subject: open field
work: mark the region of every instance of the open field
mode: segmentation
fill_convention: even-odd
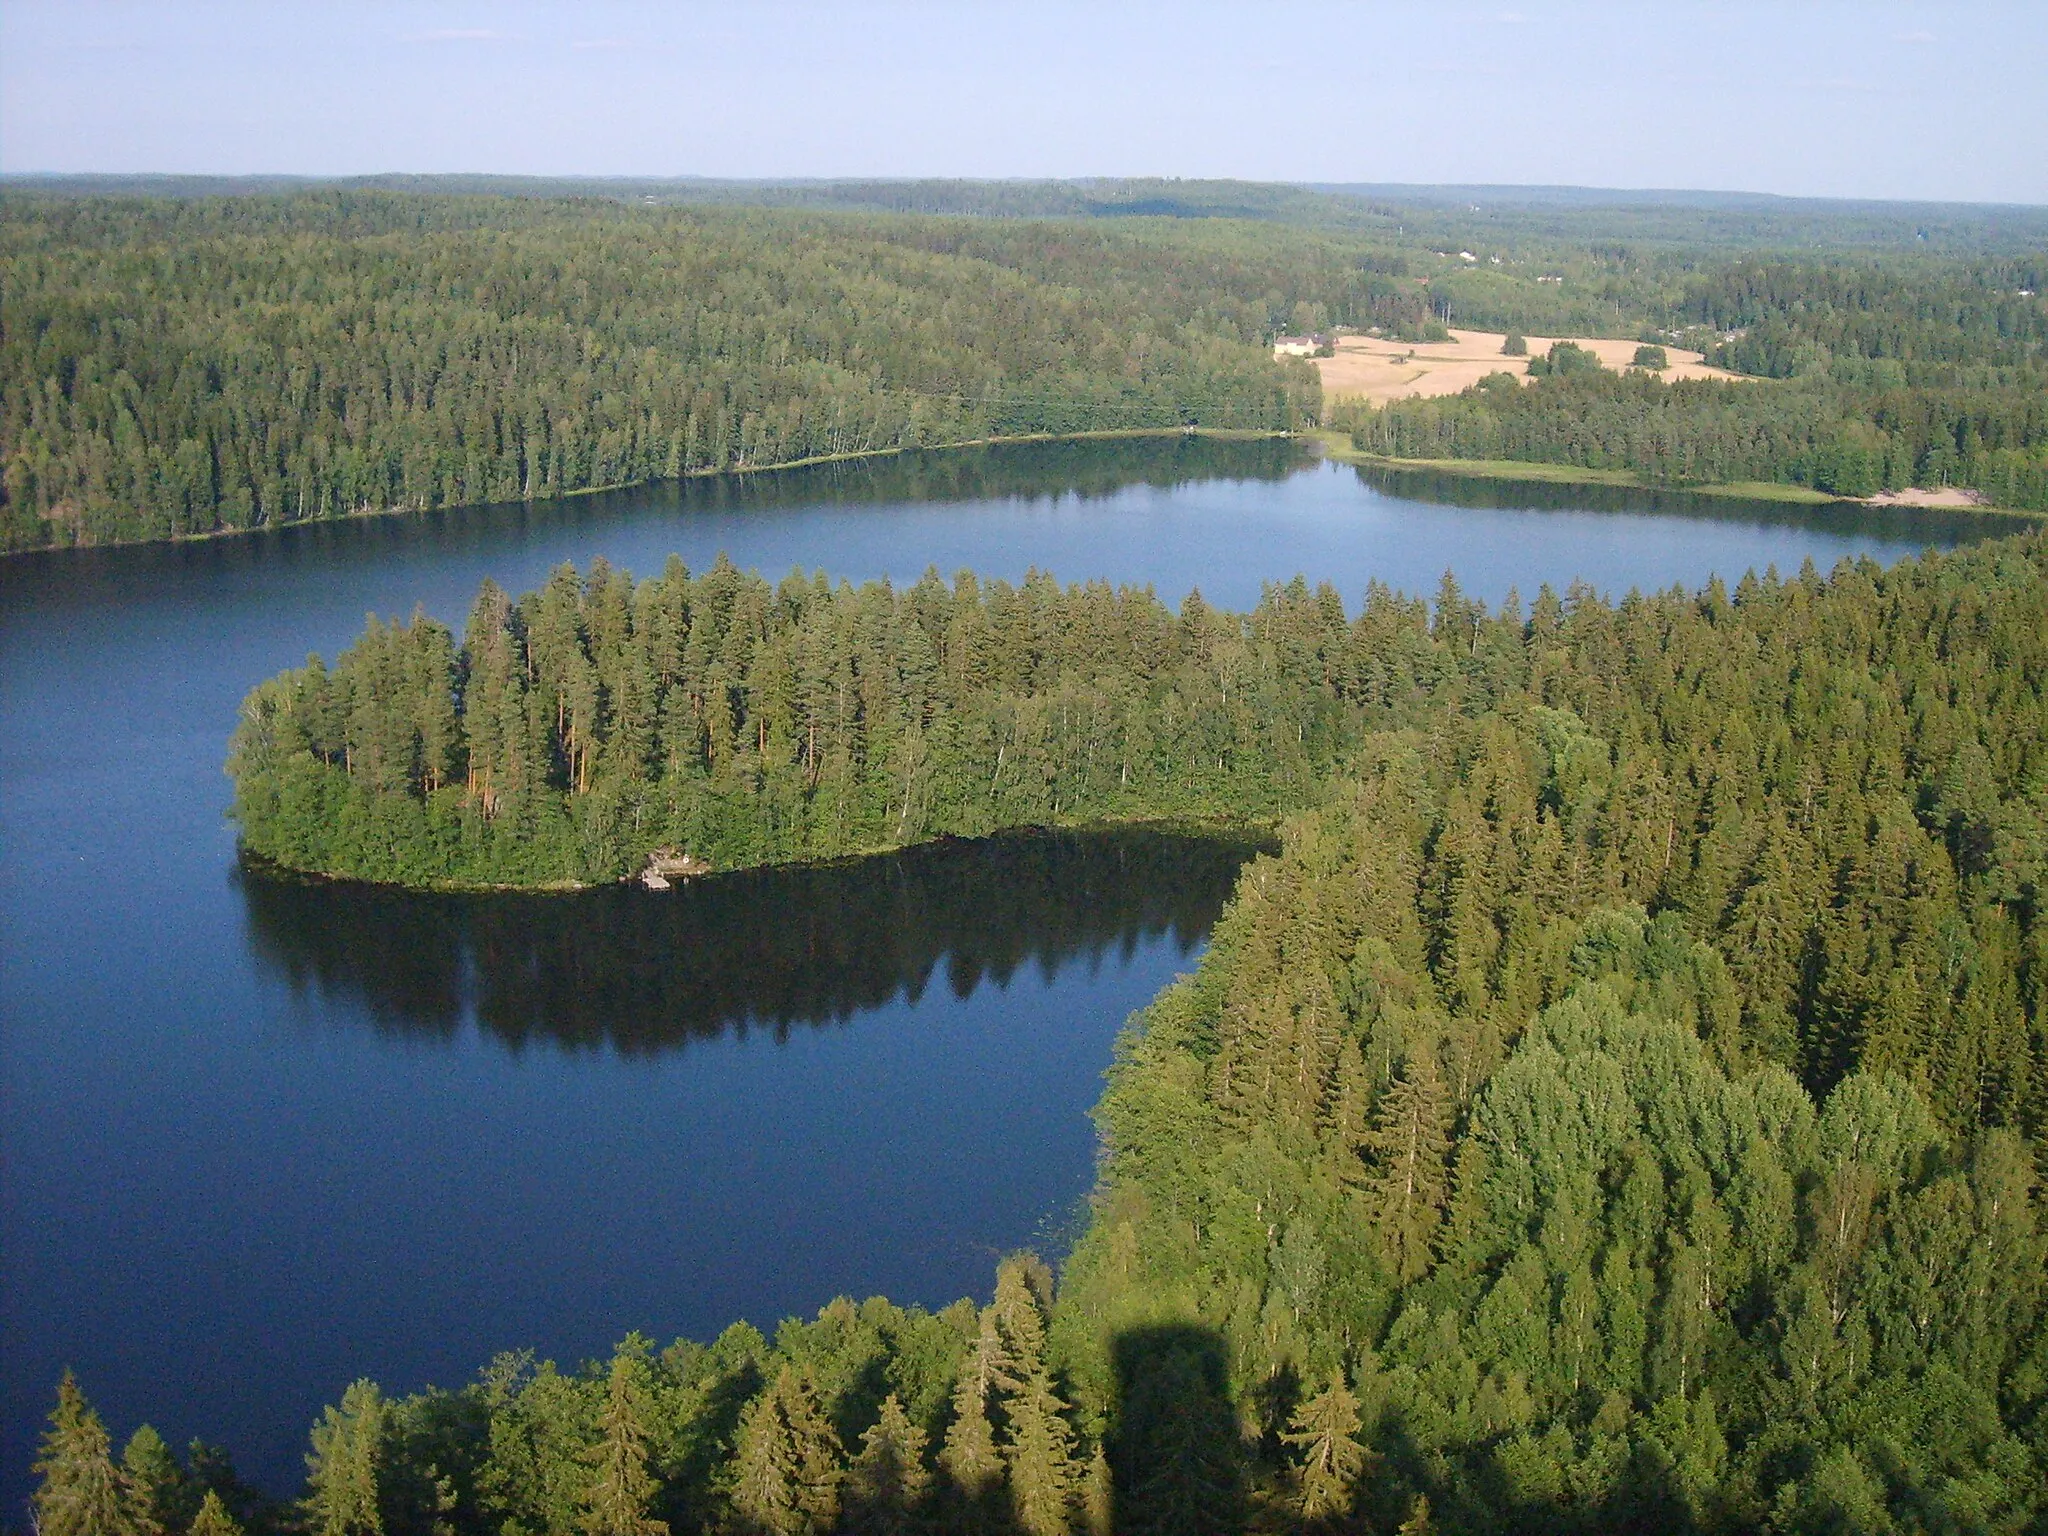
[[[1453,329],[1449,343],[1408,343],[1357,335],[1340,337],[1334,357],[1315,359],[1327,401],[1359,397],[1376,404],[1400,398],[1457,394],[1489,373],[1506,372],[1526,378],[1528,359],[1502,356],[1503,334]],[[1705,364],[1701,353],[1667,346],[1670,365],[1658,375],[1664,379],[1699,378],[1737,379],[1743,377]],[[1634,340],[1578,340],[1577,344],[1595,353],[1605,367],[1619,369],[1629,366],[1639,343]],[[1526,337],[1531,356],[1544,354],[1558,338],[1532,336]]]
[[[1946,486],[1934,489],[1906,488],[1896,491],[1880,492],[1868,499],[1870,505],[1972,509],[1987,507],[1988,499],[1982,492],[1966,487]]]

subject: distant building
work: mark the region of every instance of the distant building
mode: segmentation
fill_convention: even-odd
[[[1309,357],[1314,355],[1318,349],[1318,341],[1315,337],[1281,336],[1275,339],[1274,350],[1276,356],[1292,356]]]

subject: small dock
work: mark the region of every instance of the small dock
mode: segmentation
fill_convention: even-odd
[[[647,864],[637,877],[645,889],[656,891],[671,890],[675,881],[710,873],[713,869],[709,862],[698,858],[686,851],[680,852],[669,849],[659,849],[651,854]]]

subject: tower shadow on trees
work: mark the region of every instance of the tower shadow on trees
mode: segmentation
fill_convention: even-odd
[[[1213,1329],[1191,1324],[1163,1324],[1120,1332],[1111,1345],[1119,1402],[1118,1423],[1108,1447],[1114,1490],[1114,1530],[1121,1536],[1218,1536],[1243,1530],[1246,1516],[1243,1456],[1229,1393],[1228,1353],[1222,1336]]]

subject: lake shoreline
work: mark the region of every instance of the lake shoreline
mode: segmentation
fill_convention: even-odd
[[[1366,468],[1422,473],[1473,481],[1599,486],[1614,489],[1804,506],[1917,509],[1916,503],[1834,496],[1803,485],[1760,481],[1708,484],[1659,484],[1631,470],[1607,470],[1537,461],[1398,458],[1365,453],[1351,446],[1350,435],[1322,427],[1302,432],[1227,428],[1160,427],[1011,435],[853,451],[742,467],[690,470],[683,474],[581,487],[546,497],[506,502],[463,502],[434,507],[394,506],[349,511],[338,515],[158,537],[34,545],[0,550],[0,563],[31,556],[162,546],[190,546],[309,527],[341,526],[409,516],[422,517],[495,507],[529,507],[663,484],[769,475],[795,470],[981,448],[1193,437],[1222,442],[1301,441],[1329,460]],[[2015,518],[2039,518],[2042,514],[1981,503],[1965,510]]]
[[[1435,475],[1461,480],[1590,486],[1724,500],[1740,500],[1808,507],[1834,507],[1900,511],[1957,510],[2021,519],[2040,519],[2040,513],[1982,503],[1952,508],[1879,498],[1840,497],[1799,484],[1761,481],[1697,484],[1657,483],[1632,470],[1593,468],[1536,461],[1402,458],[1370,454],[1352,447],[1349,434],[1323,429],[1303,436],[1320,446],[1325,458],[1359,467]]]
[[[1232,442],[1299,440],[1306,435],[1282,430],[1192,427],[1158,427],[1009,435],[843,452],[764,464],[687,471],[680,475],[621,481],[566,490],[550,496],[503,502],[461,502],[432,507],[396,506],[358,509],[329,516],[144,538],[41,544],[0,550],[0,562],[27,556],[140,547],[193,545],[309,527],[345,525],[406,516],[429,516],[499,506],[529,507],[663,484],[732,477],[738,478],[832,465],[976,448],[1191,437]]]
[[[772,870],[830,869],[883,859],[921,848],[1043,835],[1092,834],[1137,831],[1276,846],[1281,818],[1207,821],[1182,817],[1136,818],[1017,823],[978,834],[940,833],[910,841],[859,848],[840,853],[773,859],[717,867],[681,879],[688,884]],[[253,849],[238,839],[235,857],[238,868],[265,878],[393,892],[481,896],[506,895],[567,896],[640,884],[641,865],[611,881],[477,882],[440,879],[428,881],[387,880],[290,865]]]

